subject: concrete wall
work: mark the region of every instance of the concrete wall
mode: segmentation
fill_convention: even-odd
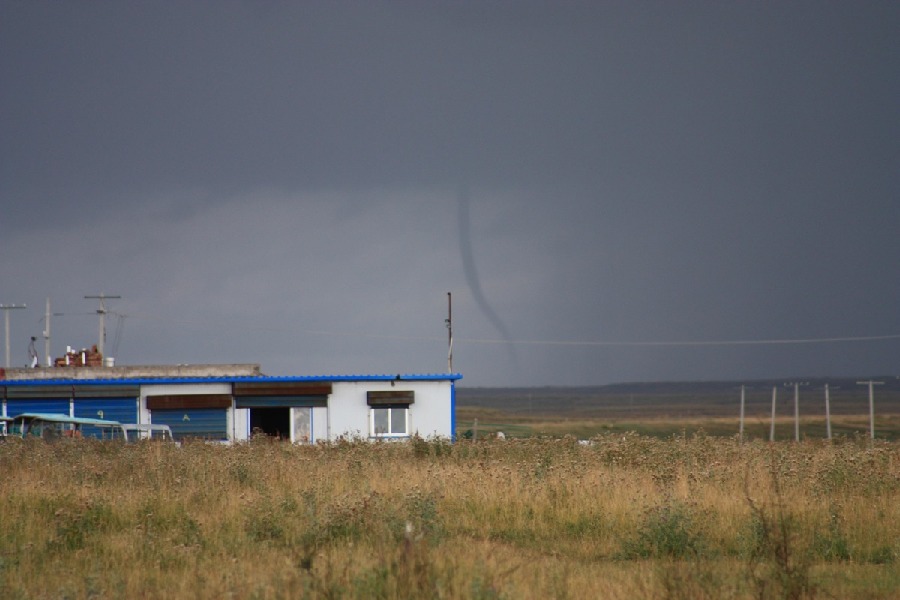
[[[332,394],[329,399],[330,423],[330,441],[342,437],[370,438],[370,408],[367,403],[366,391],[413,391],[416,399],[409,409],[409,432],[424,437],[452,437],[452,386],[450,381],[401,381],[378,381],[334,382]]]
[[[233,409],[230,423],[229,436],[232,441],[245,441],[249,440],[250,434],[250,410],[242,408],[240,409]]]
[[[325,407],[313,407],[312,424],[312,442],[327,441],[329,440],[329,408]]]
[[[261,375],[259,364],[215,364],[210,365],[132,366],[100,367],[41,367],[32,369],[20,368],[5,369],[0,380],[5,379],[10,381],[25,380],[57,380],[61,379],[74,380],[138,379],[148,377],[160,378],[225,377],[253,377]]]

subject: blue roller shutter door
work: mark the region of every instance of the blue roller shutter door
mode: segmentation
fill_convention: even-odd
[[[138,415],[136,398],[76,398],[74,407],[75,417],[84,418],[93,418],[117,421],[121,423],[136,423]],[[102,431],[98,428],[84,426],[81,431],[85,437],[101,437]]]
[[[182,409],[155,409],[151,411],[151,422],[155,424],[165,424],[170,426],[173,436],[177,440],[188,438],[196,438],[214,440],[227,440],[227,415],[225,409],[209,408],[186,408]]]
[[[7,399],[7,416],[12,417],[25,413],[45,413],[58,414],[70,416],[70,400],[66,398],[25,398],[20,399]]]

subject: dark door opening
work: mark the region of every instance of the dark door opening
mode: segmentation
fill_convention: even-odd
[[[286,440],[290,440],[290,408],[252,408],[250,411],[250,423],[251,435],[257,435],[260,433]]]

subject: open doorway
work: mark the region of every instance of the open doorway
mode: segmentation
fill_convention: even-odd
[[[291,435],[290,428],[290,408],[284,407],[267,407],[263,408],[250,408],[250,430],[252,435],[256,435],[260,433],[281,439],[290,440]]]

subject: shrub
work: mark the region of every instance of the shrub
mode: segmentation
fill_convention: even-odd
[[[625,541],[620,556],[624,558],[684,558],[695,557],[701,554],[703,549],[703,538],[697,533],[689,510],[683,503],[670,501],[645,511],[643,520],[635,536]]]

